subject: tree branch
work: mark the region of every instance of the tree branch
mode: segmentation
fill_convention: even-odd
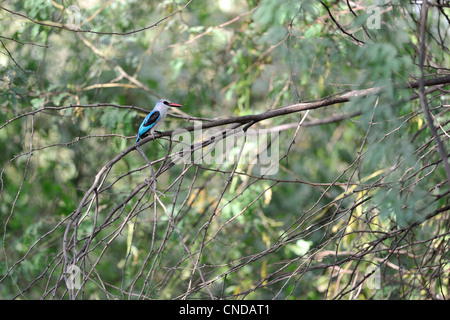
[[[202,128],[205,129],[225,125],[237,123],[243,125],[253,121],[254,123],[275,117],[304,111],[316,109],[336,104],[348,102],[353,98],[369,96],[369,95],[378,93],[384,89],[380,87],[375,87],[366,89],[350,91],[337,97],[329,98],[313,102],[293,104],[293,105],[267,111],[259,114],[215,120],[205,124],[202,124]],[[424,86],[444,84],[450,84],[450,75],[424,80]],[[405,86],[401,86],[407,88],[419,88],[419,81],[412,81]],[[164,132],[159,136],[171,136],[174,130]],[[194,126],[189,126],[182,129],[189,131],[193,131],[198,127]],[[147,137],[140,141],[144,143],[152,139]]]
[[[189,0],[188,2],[179,9],[159,20],[153,24],[139,29],[126,32],[103,32],[88,30],[84,30],[74,29],[67,26],[67,25],[51,21],[44,22],[35,20],[24,14],[18,13],[4,7],[0,5],[0,8],[14,15],[16,15],[26,19],[36,24],[49,27],[61,29],[78,33],[89,33],[103,35],[114,35],[123,36],[130,35],[147,30],[153,28],[157,26],[162,22],[177,14],[187,7],[193,0]]]
[[[442,159],[443,164],[447,177],[448,186],[450,189],[450,166],[447,159],[447,153],[445,147],[440,138],[434,125],[430,110],[429,110],[425,92],[424,67],[425,56],[426,46],[425,40],[426,36],[426,32],[427,12],[428,12],[427,3],[429,1],[423,1],[421,8],[420,33],[420,49],[419,64],[421,75],[419,79],[419,97],[421,106],[423,110],[429,127],[433,137],[436,142],[439,151]]]

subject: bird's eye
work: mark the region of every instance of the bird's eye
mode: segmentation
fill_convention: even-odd
[[[169,102],[166,100],[165,100],[162,102],[166,105],[169,105]]]

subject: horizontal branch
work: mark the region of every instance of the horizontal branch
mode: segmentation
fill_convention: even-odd
[[[78,33],[89,33],[103,35],[114,35],[123,36],[130,35],[144,31],[153,28],[157,26],[164,21],[177,14],[187,7],[193,0],[190,0],[179,9],[175,11],[151,25],[138,29],[126,32],[104,32],[89,30],[83,30],[75,28],[72,28],[65,24],[60,23],[51,21],[46,21],[44,22],[36,20],[24,14],[17,12],[11,10],[2,6],[0,8],[10,13],[11,14],[19,16],[39,25],[48,27],[57,28]]]
[[[231,124],[246,124],[253,123],[279,116],[310,110],[316,109],[336,104],[348,102],[352,99],[359,97],[363,97],[378,93],[384,89],[381,87],[371,88],[351,91],[336,97],[324,99],[314,102],[300,103],[264,112],[259,114],[215,120],[205,124],[202,124],[202,128],[204,129]],[[425,86],[429,86],[445,84],[450,84],[450,74],[442,77],[427,79],[424,82]],[[419,81],[413,81],[402,87],[409,88],[419,88]],[[187,131],[193,131],[198,128],[196,125],[182,128]],[[174,130],[164,132],[159,136],[171,136]],[[152,140],[152,137],[148,137],[141,140],[142,144],[151,140]],[[159,137],[156,134],[155,137]]]

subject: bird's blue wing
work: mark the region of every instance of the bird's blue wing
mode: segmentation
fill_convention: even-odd
[[[137,143],[139,140],[141,138],[153,127],[160,118],[161,116],[159,111],[153,111],[147,115],[143,121],[139,129],[137,138],[135,143]]]

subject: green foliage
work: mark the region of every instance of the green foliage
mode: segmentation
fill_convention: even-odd
[[[132,145],[143,117],[162,96],[185,106],[172,114],[215,119],[252,115],[300,102],[323,99],[352,90],[379,87],[380,92],[305,112],[274,117],[251,125],[250,129],[267,129],[287,125],[279,134],[278,173],[262,177],[258,165],[242,161],[189,163],[171,166],[168,158],[173,144],[167,136],[141,146],[158,175],[156,197],[151,188],[151,173],[144,158],[136,150],[119,159],[100,179],[102,183],[81,208],[81,219],[76,227],[77,251],[90,240],[89,250],[80,266],[88,279],[78,299],[136,299],[211,298],[266,299],[413,299],[448,298],[448,198],[445,174],[416,94],[409,84],[419,76],[419,8],[408,1],[392,1],[382,8],[380,28],[370,29],[367,23],[371,13],[348,2],[324,1],[224,0],[207,3],[179,1],[110,1],[70,2],[14,0],[4,6],[27,17],[0,10],[0,115],[0,213],[3,246],[0,258],[0,298],[69,298],[62,280],[64,254],[61,249],[66,226],[102,167]],[[444,41],[449,27],[444,8],[430,7],[425,75],[436,78],[448,68],[449,51]],[[448,153],[448,87],[433,88],[426,95]],[[167,117],[162,131],[193,125],[190,118]],[[369,287],[363,275],[375,265],[382,287]],[[347,119],[313,126],[315,120],[332,119],[343,114],[352,115]],[[226,152],[235,159],[240,154],[242,139]],[[70,4],[79,10],[79,21],[69,11]],[[246,152],[258,147],[248,139]],[[304,115],[306,127],[295,127]],[[76,22],[77,33],[67,24]]]

